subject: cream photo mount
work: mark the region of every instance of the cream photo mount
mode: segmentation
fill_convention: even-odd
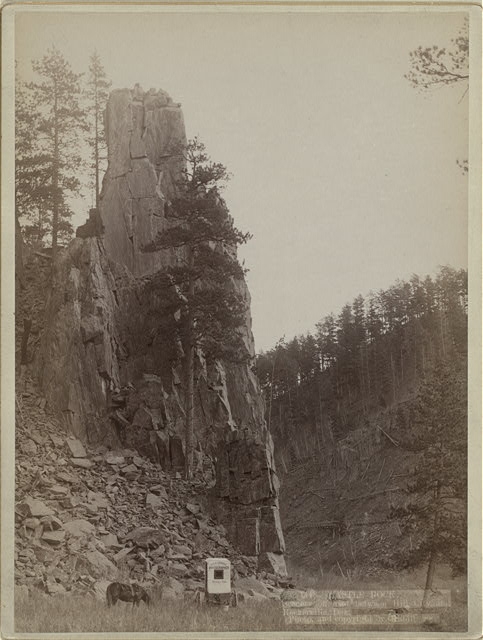
[[[4,638],[31,637],[56,637],[51,633],[21,633],[15,627],[14,594],[15,517],[15,374],[16,368],[15,329],[15,61],[19,58],[24,70],[33,56],[37,57],[44,26],[50,35],[56,32],[56,45],[69,56],[73,21],[77,19],[79,41],[102,20],[114,40],[120,37],[116,22],[129,20],[133,28],[137,24],[140,32],[124,44],[136,58],[136,41],[156,20],[168,22],[176,19],[176,29],[184,18],[195,26],[198,19],[206,41],[210,39],[209,20],[225,16],[227,26],[220,50],[221,65],[230,48],[236,47],[242,59],[250,42],[239,42],[235,36],[237,17],[244,18],[252,25],[262,18],[269,22],[271,17],[286,16],[310,22],[317,16],[338,16],[338,27],[343,36],[344,23],[360,15],[380,23],[381,16],[393,16],[395,23],[404,16],[433,16],[443,22],[457,15],[469,19],[469,92],[461,98],[468,101],[468,206],[467,213],[468,297],[468,501],[468,631],[418,633],[410,637],[479,638],[482,634],[482,397],[482,247],[481,77],[481,4],[458,2],[425,3],[373,2],[273,2],[89,3],[10,3],[2,6],[2,119],[1,332],[2,389],[1,406],[1,612],[1,633]],[[196,105],[188,91],[186,108],[201,112],[203,117],[197,115],[196,126],[204,122],[213,130],[231,126],[226,120],[208,112],[216,103]],[[301,632],[288,627],[286,631],[229,632],[232,638],[300,638]],[[240,153],[250,157],[251,132],[244,131],[244,112],[234,106],[230,116],[239,126]],[[303,631],[306,637],[342,638],[367,635],[367,627],[349,631],[345,626],[343,631]],[[149,632],[149,637],[219,637],[220,628],[209,631],[185,633]],[[23,52],[18,47],[30,38],[19,37],[18,24],[34,24],[37,18],[42,24],[42,29],[35,33],[31,30],[29,49]],[[277,38],[277,28],[273,28],[257,47],[271,56],[281,44]],[[395,132],[386,124],[388,147],[400,143],[409,132]],[[284,171],[283,162],[275,161],[272,180],[291,179],[291,174]],[[251,80],[252,69],[248,68],[238,82],[250,92],[259,80]],[[409,637],[406,631],[370,631],[371,637]],[[158,63],[155,57],[144,62],[144,68],[149,66],[154,83],[158,81]],[[362,41],[352,40],[345,45],[356,62]],[[101,631],[93,633],[62,633],[62,637],[103,637]],[[148,637],[141,633],[130,633],[128,629],[114,635],[119,638]],[[303,51],[294,50],[292,55],[300,57],[300,75],[306,73]],[[200,95],[203,80],[194,73],[183,80],[187,84],[200,83]],[[195,47],[201,40],[193,43],[192,60],[203,57],[203,51]],[[307,606],[318,607],[318,594],[309,594]],[[293,607],[288,600],[284,605],[284,614],[294,617]],[[310,292],[311,280],[304,282],[302,272],[300,286]],[[135,86],[130,77],[125,84],[116,83],[115,88]],[[283,289],[283,283],[274,278],[271,287]],[[294,96],[281,93],[278,99],[292,101]],[[355,260],[348,268],[355,273],[360,267]],[[292,244],[287,244],[280,253],[290,253]],[[266,112],[261,118],[282,117]],[[338,224],[329,213],[327,224]],[[379,272],[388,268],[388,263],[381,262]],[[256,105],[257,96],[254,92],[250,101]],[[346,126],[341,109],[341,128]],[[88,206],[75,213],[81,217]],[[236,220],[239,214],[233,206],[233,214]],[[274,316],[279,313],[274,302]],[[223,89],[213,87],[214,94]],[[380,70],[369,69],[368,75]],[[283,75],[284,69],[273,69]],[[441,607],[447,594],[442,594]],[[308,331],[311,320],[304,325]],[[381,115],[389,119],[389,112]]]

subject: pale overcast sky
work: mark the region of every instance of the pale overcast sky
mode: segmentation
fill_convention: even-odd
[[[252,297],[253,328],[257,350],[270,348],[282,334],[289,338],[312,329],[319,319],[360,294],[390,286],[396,279],[435,272],[439,265],[467,267],[467,178],[461,174],[455,160],[468,157],[468,98],[463,85],[419,93],[403,78],[408,69],[409,52],[419,45],[448,44],[463,24],[464,14],[443,12],[379,13],[320,12],[312,13],[217,13],[112,13],[65,13],[41,11],[17,14],[16,55],[20,76],[28,77],[31,59],[39,58],[54,43],[78,72],[87,70],[89,56],[96,48],[115,89],[140,83],[144,89],[162,88],[183,105],[188,137],[200,136],[214,160],[225,163],[234,176],[224,195],[239,228],[253,232],[254,238],[240,252],[249,270],[248,281]],[[91,198],[81,204],[76,224],[83,223]]]

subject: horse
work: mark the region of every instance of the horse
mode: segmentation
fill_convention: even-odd
[[[125,584],[117,582],[112,582],[107,588],[106,592],[107,604],[109,607],[115,604],[119,600],[126,602],[132,602],[134,607],[134,605],[138,606],[141,600],[145,602],[148,606],[150,603],[150,598],[145,589],[136,583],[130,584]]]

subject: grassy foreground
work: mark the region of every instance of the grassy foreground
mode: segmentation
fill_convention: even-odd
[[[303,631],[321,631],[336,630],[343,631],[370,630],[371,626],[365,628],[332,626],[292,625],[285,623],[281,602],[276,600],[242,603],[236,608],[231,608],[226,611],[219,607],[197,606],[193,601],[153,599],[150,608],[143,603],[137,608],[128,603],[118,603],[109,609],[104,602],[88,596],[77,596],[62,595],[51,597],[39,591],[28,596],[19,592],[15,599],[15,632],[20,633],[129,632],[210,632]],[[441,611],[440,623],[434,627],[385,624],[371,629],[380,631],[466,631],[466,606],[462,603],[454,603],[450,609]]]
[[[242,604],[238,607],[223,611],[221,607],[198,607],[192,602],[180,600],[154,600],[149,608],[143,602],[137,608],[127,603],[118,603],[109,609],[104,602],[86,596],[78,597],[65,595],[52,597],[39,592],[26,596],[20,593],[15,600],[15,632],[20,633],[127,632],[226,631],[273,631],[290,630],[284,623],[281,602],[274,601]]]

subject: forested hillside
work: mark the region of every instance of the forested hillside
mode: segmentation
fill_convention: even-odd
[[[467,294],[467,271],[443,267],[435,277],[412,276],[409,282],[398,281],[388,289],[357,298],[338,313],[321,318],[315,332],[277,343],[273,349],[257,357],[257,369],[265,394],[267,418],[275,444],[282,479],[281,506],[289,553],[302,566],[346,573],[358,568],[426,566],[431,559],[431,549],[439,546],[458,571],[465,567]],[[436,516],[442,536],[437,541],[429,521]]]
[[[296,337],[288,342],[281,341],[270,351],[260,354],[257,359],[257,372],[266,395],[268,420],[271,422],[275,407],[285,406],[292,420],[328,421],[335,438],[341,439],[357,424],[375,409],[388,406],[417,388],[421,378],[437,360],[446,359],[466,359],[467,307],[467,271],[443,267],[435,278],[413,276],[409,282],[398,282],[387,290],[371,294],[366,300],[360,295],[350,304],[346,304],[338,315],[330,314],[318,322],[316,332]]]

